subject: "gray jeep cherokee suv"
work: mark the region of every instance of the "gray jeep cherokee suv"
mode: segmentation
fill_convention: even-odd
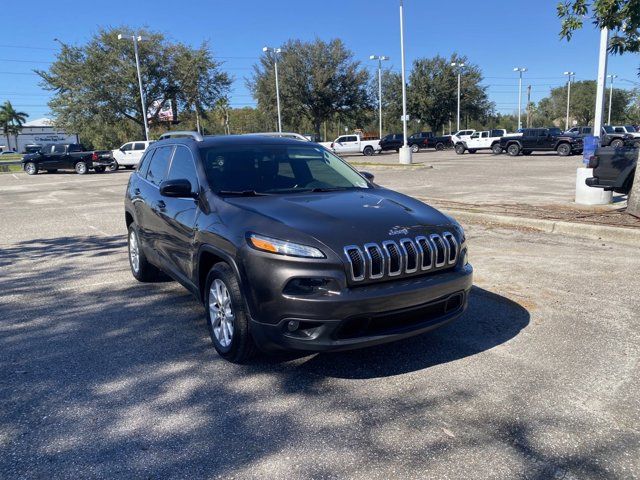
[[[247,360],[257,347],[262,350],[291,349],[310,351],[341,350],[378,344],[420,334],[452,321],[465,310],[472,281],[472,269],[467,260],[467,245],[462,227],[454,220],[422,202],[374,184],[372,175],[359,172],[318,144],[261,136],[202,137],[194,133],[186,138],[167,138],[151,145],[130,179],[126,192],[125,209],[131,271],[139,281],[153,281],[163,272],[181,283],[204,303],[207,323],[214,346],[221,356],[236,363]]]

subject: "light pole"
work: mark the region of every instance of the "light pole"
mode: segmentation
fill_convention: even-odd
[[[407,137],[408,133],[407,129],[407,125],[406,88],[405,58],[404,43],[404,17],[403,0],[400,0],[399,8],[400,20],[400,35],[401,57],[402,96],[403,118],[402,116],[403,124],[403,145],[400,150],[399,161],[402,164],[412,164],[412,154],[407,142]]]
[[[565,131],[569,130],[569,126],[570,104],[570,94],[572,77],[574,77],[575,73],[570,71],[566,71],[565,70],[564,75],[568,76],[567,91],[567,101],[566,114]]]
[[[455,68],[457,67],[457,82],[458,80],[457,87],[457,131],[460,131],[460,119],[461,101],[460,103],[461,95],[461,74],[462,70],[465,66],[465,64],[460,62],[451,62],[451,66]]]
[[[521,108],[522,86],[522,74],[527,71],[527,68],[523,67],[514,67],[513,70],[515,72],[519,72],[519,79],[518,102],[518,129],[522,129],[521,118]]]
[[[281,116],[280,99],[279,90],[278,67],[277,61],[279,52],[281,54],[281,48],[271,48],[266,46],[262,48],[264,53],[270,52],[274,54],[274,67],[275,75],[276,97],[277,104],[278,126],[278,132],[282,132]]]
[[[147,118],[147,111],[143,91],[142,80],[141,75],[138,48],[138,42],[142,40],[142,37],[138,35],[130,35],[134,45],[134,49],[136,65],[139,87],[142,110],[143,121],[145,132],[145,138],[148,142],[149,138],[149,132]],[[122,34],[118,34],[118,39],[120,40],[124,38]]]
[[[616,74],[610,74],[606,76],[608,77],[606,78],[610,78],[610,93],[609,97],[608,118],[608,125],[611,125],[612,99],[613,95],[613,89],[614,79],[618,77],[617,76]]]
[[[379,136],[382,140],[382,87],[381,83],[382,79],[381,77],[382,73],[382,61],[389,60],[389,57],[385,56],[370,55],[369,60],[378,60],[378,76],[379,110]]]

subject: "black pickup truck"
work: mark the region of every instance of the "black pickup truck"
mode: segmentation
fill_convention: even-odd
[[[640,146],[640,138],[626,132],[620,131],[614,127],[609,125],[604,125],[601,130],[600,141],[600,145],[604,147],[607,146],[618,148],[625,146]],[[574,134],[583,137],[593,135],[593,127],[589,126],[576,126],[565,132],[567,134]]]
[[[438,151],[444,150],[446,148],[451,148],[454,146],[451,135],[447,135],[445,136],[433,136],[426,139],[425,144],[425,148],[433,148]]]
[[[639,148],[626,146],[622,148],[606,147],[601,147],[597,149],[594,155],[590,157],[588,167],[593,169],[593,177],[586,179],[585,183],[589,186],[602,188],[606,190],[611,190],[617,193],[628,194],[632,187],[638,160]]]
[[[583,139],[580,135],[562,133],[559,128],[552,127],[552,128],[524,128],[521,135],[503,136],[500,141],[500,145],[510,156],[527,155],[535,151],[555,151],[562,156],[567,156],[576,153],[581,153],[583,149]]]
[[[45,171],[52,173],[60,169],[67,169],[74,170],[79,174],[85,174],[91,169],[98,173],[103,173],[106,169],[113,170],[118,169],[113,158],[111,151],[86,151],[84,147],[80,144],[49,144],[44,146],[35,153],[25,155],[22,160],[22,165],[25,172],[30,175],[34,175],[41,171]]]

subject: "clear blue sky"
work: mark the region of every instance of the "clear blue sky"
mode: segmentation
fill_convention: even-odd
[[[370,54],[390,55],[389,68],[400,71],[398,0],[325,0],[321,1],[267,0],[221,1],[217,0],[143,1],[32,0],[28,2],[5,2],[1,9],[3,20],[0,32],[0,101],[8,99],[35,118],[46,115],[48,95],[38,86],[38,78],[30,71],[34,68],[46,68],[57,51],[56,37],[66,43],[83,43],[101,26],[143,26],[162,32],[172,39],[194,45],[208,39],[216,56],[225,62],[224,67],[235,79],[231,99],[233,106],[253,105],[253,100],[245,87],[244,78],[248,76],[264,45],[277,46],[289,38],[314,39],[341,38],[363,64],[374,71],[375,65],[367,59]],[[407,61],[439,54],[447,57],[454,52],[466,55],[482,68],[491,98],[501,112],[513,112],[517,107],[517,76],[512,70],[515,65],[529,68],[523,85],[532,85],[532,99],[536,101],[547,95],[550,88],[564,83],[563,70],[575,70],[577,79],[595,79],[597,71],[598,33],[590,24],[568,43],[558,39],[559,22],[555,15],[556,0],[486,0],[482,2],[463,0],[451,3],[422,0],[405,0],[405,24]],[[630,89],[634,84],[622,80],[640,81],[637,76],[640,54],[609,57],[609,72],[618,74],[616,86]]]

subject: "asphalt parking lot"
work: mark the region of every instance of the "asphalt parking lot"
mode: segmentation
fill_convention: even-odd
[[[0,478],[362,478],[440,478],[615,479],[640,477],[640,373],[639,369],[640,323],[640,259],[637,248],[515,229],[466,224],[476,279],[468,311],[461,319],[433,333],[394,344],[345,353],[302,356],[261,357],[246,367],[220,361],[208,338],[202,306],[177,283],[139,284],[128,271],[122,195],[130,172],[122,171],[108,175],[0,174]],[[447,157],[415,156],[441,166],[395,170],[375,164],[377,179],[416,195],[423,189],[447,197],[459,189],[461,199],[483,194],[470,175],[476,170],[497,171],[507,156],[469,171],[453,184],[454,162],[484,161],[480,154],[458,158],[449,151]],[[576,160],[550,156],[527,168],[540,169],[559,161],[567,178],[575,170]]]

